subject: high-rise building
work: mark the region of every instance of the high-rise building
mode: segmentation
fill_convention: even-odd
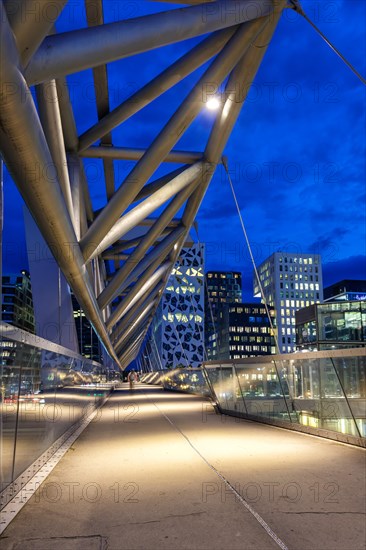
[[[217,358],[218,349],[225,345],[220,341],[221,333],[221,328],[219,331],[219,324],[221,327],[224,314],[224,304],[233,303],[240,303],[242,300],[242,277],[240,272],[220,271],[208,271],[205,276],[206,289],[205,296],[205,346],[208,360]]]
[[[277,330],[278,348],[281,353],[288,353],[296,350],[296,325],[295,313],[298,309],[323,301],[323,289],[321,259],[321,255],[279,252],[275,252],[258,267],[258,272],[263,292],[261,297],[261,290],[255,275],[253,282],[254,296],[260,298],[275,310]]]
[[[80,307],[73,293],[71,295],[74,315],[76,332],[79,345],[80,354],[87,358],[103,364],[103,358],[102,347],[98,337],[92,325],[85,315],[83,311]]]
[[[170,275],[157,312],[155,316],[151,333],[154,340],[152,344],[158,351],[157,355],[161,362],[156,368],[200,367],[204,359],[204,245],[193,242],[191,246],[183,248],[176,264]]]
[[[218,271],[208,271],[205,276],[207,295],[212,303],[239,303],[242,299],[242,276],[240,272]]]
[[[32,290],[29,272],[23,269],[20,274],[11,274],[3,275],[2,280],[2,320],[7,323],[11,324],[33,334],[35,333],[35,321],[33,305]]]
[[[267,355],[275,353],[275,344],[271,325],[274,326],[274,312],[273,308],[268,308],[271,320],[269,320],[265,306],[259,303],[233,303],[222,305],[223,316],[218,320],[219,345],[216,351],[216,359],[240,359],[254,356]]]

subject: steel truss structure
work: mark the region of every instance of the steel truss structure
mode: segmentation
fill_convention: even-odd
[[[185,0],[186,6],[135,18],[104,23],[102,0],[84,0],[88,27],[57,34],[54,24],[57,17],[33,17],[32,13],[42,5],[45,15],[48,7],[60,15],[68,0],[3,0],[0,4],[1,13],[0,112],[0,136],[1,154],[24,200],[76,297],[110,355],[124,368],[136,357],[154,313],[166,281],[183,245],[217,165],[221,162],[223,151],[273,34],[283,9],[289,7],[286,0]],[[115,108],[110,111],[108,66],[116,60],[200,36],[203,40]],[[147,149],[123,148],[112,142],[112,131],[207,62],[207,69],[166,123],[156,131],[156,137]],[[205,106],[205,90],[208,83],[226,87],[210,136],[200,152],[174,150],[176,144]],[[65,77],[86,69],[93,69],[97,122],[79,136]],[[97,158],[103,161],[106,205],[97,212],[93,211],[84,164],[86,158]],[[115,165],[120,160],[137,161],[125,180],[115,187]],[[160,178],[153,179],[155,172],[164,162],[177,163],[177,169]],[[150,217],[158,208],[160,213],[154,218]],[[235,91],[244,90],[239,99]]]

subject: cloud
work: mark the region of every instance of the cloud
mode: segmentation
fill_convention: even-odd
[[[366,280],[366,255],[359,255],[351,257],[334,261],[331,260],[323,264],[323,280],[324,286],[328,286],[344,279]]]

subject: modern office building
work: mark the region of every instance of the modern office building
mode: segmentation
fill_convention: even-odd
[[[341,300],[350,301],[362,301],[366,300],[366,280],[343,280],[333,284],[325,288],[324,289],[324,301],[337,301]]]
[[[306,307],[314,303],[319,303],[323,301],[323,288],[321,259],[320,255],[279,252],[275,252],[257,268],[263,292],[262,296],[261,289],[255,276],[253,282],[254,296],[260,298],[270,306],[274,308],[277,328],[278,349],[282,353],[289,353],[296,350],[296,341],[295,314],[298,309]]]
[[[35,321],[33,304],[31,280],[28,271],[22,270],[20,274],[7,274],[2,276],[2,320],[6,322],[33,334],[35,333]]]
[[[73,294],[71,294],[74,318],[77,337],[79,345],[80,355],[103,364],[103,358],[104,356],[101,344],[95,331],[92,325],[86,317],[83,310],[82,310]]]
[[[225,346],[220,341],[221,332],[218,327],[224,316],[224,304],[229,304],[240,303],[242,300],[242,276],[240,272],[218,271],[208,271],[205,276],[205,285],[206,289],[205,296],[205,346],[208,360],[217,358],[218,348]]]
[[[204,245],[199,243],[193,243],[183,248],[176,264],[170,275],[152,326],[149,344],[157,351],[155,356],[160,358],[156,368],[200,367],[204,359]]]
[[[239,303],[242,299],[242,276],[240,272],[218,271],[208,271],[205,276],[207,295],[212,303]]]
[[[273,308],[269,308],[269,312],[271,320],[269,320],[265,306],[259,303],[233,303],[223,305],[223,316],[219,320],[218,328],[220,345],[217,350],[216,355],[217,359],[240,359],[254,356],[267,355],[275,353],[275,343],[271,327],[274,323],[274,312]]]
[[[317,351],[331,349],[338,349],[354,347],[366,347],[366,301],[346,301],[342,299],[332,302],[325,302],[322,304],[314,304],[296,312],[296,324],[297,350]]]

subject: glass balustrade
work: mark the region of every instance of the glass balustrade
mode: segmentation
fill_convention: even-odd
[[[57,441],[64,434],[103,401],[110,390],[111,384],[108,380],[107,371],[99,364],[76,354],[71,351],[19,330],[10,330],[17,339],[7,337],[6,325],[1,325],[0,355],[1,359],[1,379],[0,398],[1,420],[1,490],[12,482]]]
[[[308,428],[310,432],[331,437],[333,432],[358,438],[363,445],[366,435],[366,348],[353,349],[255,357],[234,361],[206,362],[202,369],[178,368],[144,375],[148,383],[160,383],[165,389],[189,392],[212,397],[217,404],[221,412],[246,418],[299,429]]]

